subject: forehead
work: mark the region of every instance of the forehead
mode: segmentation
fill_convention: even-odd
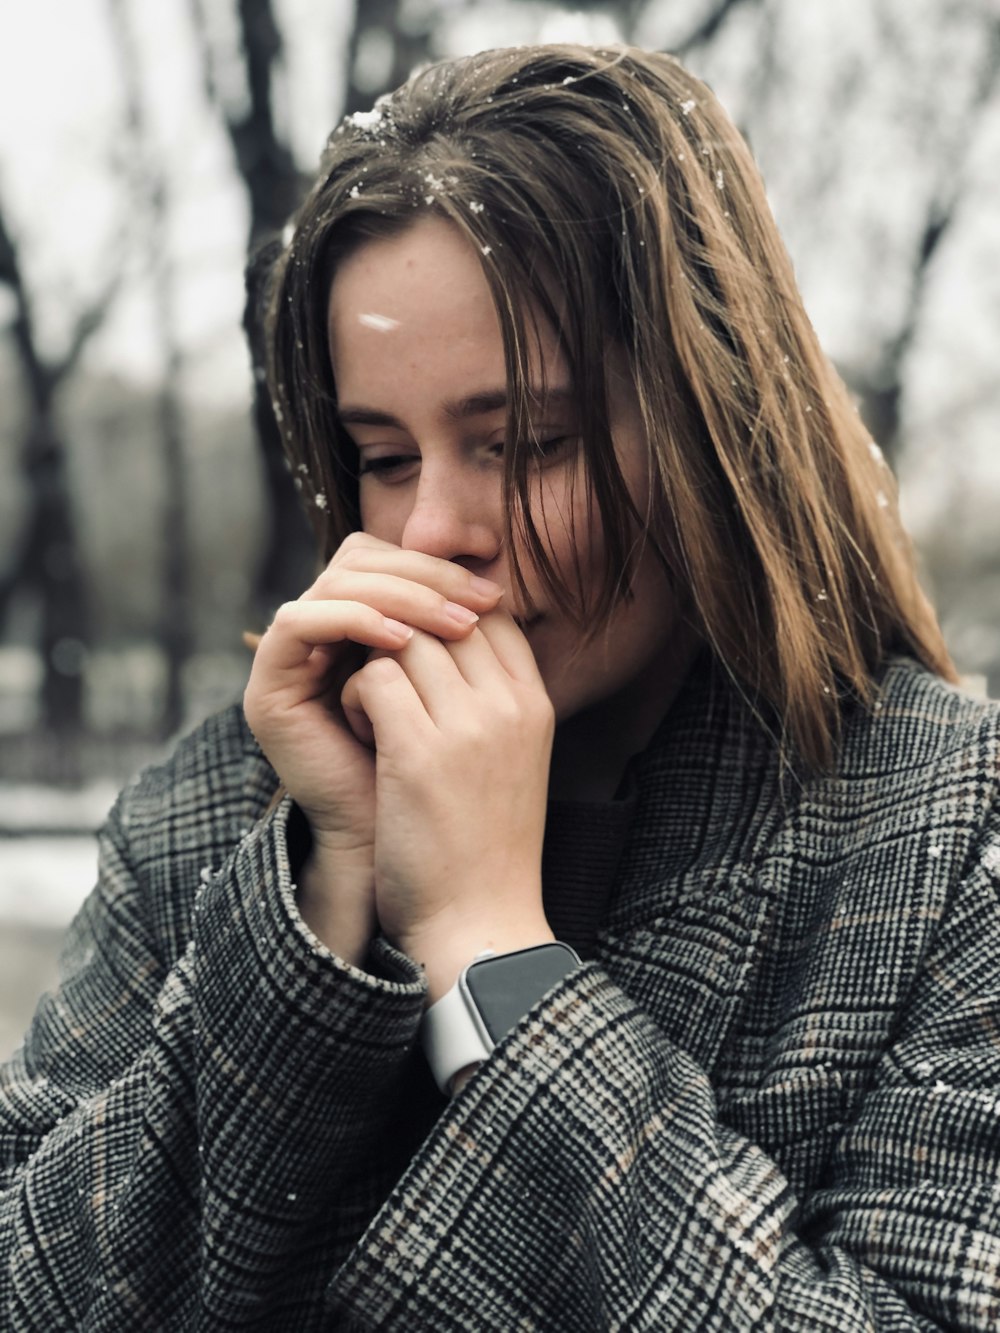
[[[328,305],[328,339],[338,395],[353,382],[391,381],[394,375],[419,374],[430,378],[484,375],[494,383],[505,382],[504,342],[491,288],[482,267],[492,259],[480,253],[455,225],[438,216],[420,218],[399,235],[363,241],[336,268],[331,284]],[[567,377],[567,366],[556,332],[535,305],[525,308],[528,370],[532,382]]]

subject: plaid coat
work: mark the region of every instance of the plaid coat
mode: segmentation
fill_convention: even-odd
[[[996,1329],[1000,1324],[1000,835],[997,706],[974,703],[902,660],[888,669],[878,712],[850,719],[838,774],[782,789],[773,748],[730,696],[696,681],[679,700],[638,767],[638,806],[596,959],[558,985],[509,1035],[451,1105],[436,1098],[415,1045],[425,992],[415,966],[380,943],[367,973],[342,964],[312,937],[294,910],[287,803],[262,817],[276,782],[235,708],[214,718],[122,794],[103,835],[99,884],[71,931],[62,986],[46,999],[1,1084],[0,1324],[7,1330],[473,1330]]]

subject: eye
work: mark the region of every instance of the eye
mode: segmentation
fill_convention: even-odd
[[[532,442],[532,447],[540,462],[552,461],[572,451],[578,446],[580,437],[575,434],[566,434],[545,436],[541,438],[535,438]]]
[[[360,458],[358,472],[359,477],[372,474],[387,478],[398,472],[417,461],[413,455],[405,454],[383,454],[381,455],[365,455]]]
[[[536,449],[544,454],[550,454],[559,451],[568,446],[570,442],[574,441],[577,437],[569,435],[557,435],[535,441]]]
[[[541,430],[528,435],[521,447],[526,458],[528,467],[540,470],[569,463],[577,451],[581,442],[580,434],[571,430],[560,433]],[[493,453],[501,458],[504,452],[504,444],[501,442],[493,446]]]
[[[580,437],[576,434],[547,434],[543,432],[529,436],[524,447],[530,462],[539,468],[560,460],[577,447]],[[491,443],[490,448],[491,454],[498,459],[502,458],[505,452],[505,443],[502,439]]]

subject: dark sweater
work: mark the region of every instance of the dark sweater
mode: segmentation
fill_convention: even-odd
[[[544,905],[547,918],[557,939],[573,946],[583,959],[595,957],[598,933],[606,917],[615,879],[635,809],[636,791],[631,783],[626,795],[619,799],[599,802],[575,801],[550,801],[547,814],[542,868]]]

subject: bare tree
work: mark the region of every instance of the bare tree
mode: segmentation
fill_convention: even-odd
[[[883,344],[878,359],[866,366],[848,369],[852,386],[859,395],[862,413],[871,432],[889,458],[894,460],[899,452],[901,440],[901,405],[909,354],[919,331],[934,263],[960,215],[969,186],[969,161],[980,125],[1000,84],[1000,18],[994,18],[984,26],[983,55],[964,108],[963,116],[954,129],[954,141],[937,155],[909,276],[902,314],[896,328]],[[891,26],[893,16],[886,10],[882,10],[883,25]],[[887,41],[898,45],[899,33],[888,32]]]
[[[29,513],[9,574],[0,584],[0,625],[6,619],[16,588],[34,599],[38,614],[38,644],[43,664],[41,699],[44,727],[63,742],[67,774],[72,766],[73,745],[83,730],[83,675],[90,630],[87,608],[86,588],[67,473],[67,443],[58,414],[58,393],[77,366],[85,346],[104,321],[119,285],[117,271],[107,279],[97,297],[76,315],[63,355],[53,360],[43,354],[38,337],[34,307],[19,248],[4,202],[0,199],[0,281],[12,293],[15,313],[11,330],[29,411],[20,455],[29,495]]]

